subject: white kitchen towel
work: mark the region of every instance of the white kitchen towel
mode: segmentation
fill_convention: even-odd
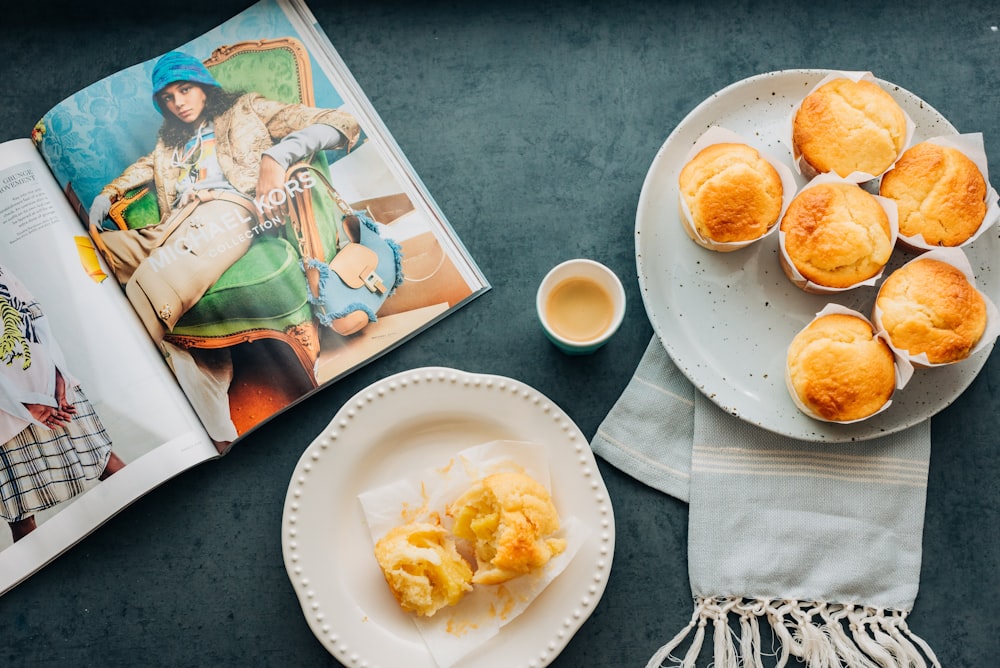
[[[654,335],[628,386],[599,428],[591,444],[595,452],[620,469],[652,487],[689,502],[688,567],[695,609],[690,623],[653,654],[647,666],[694,666],[707,636],[711,638],[715,667],[764,666],[760,624],[767,624],[779,645],[774,661],[781,667],[792,657],[815,667],[916,668],[939,664],[931,649],[905,623],[917,595],[930,442],[929,419],[899,433],[859,442],[805,442],[772,433],[727,414],[691,386]]]

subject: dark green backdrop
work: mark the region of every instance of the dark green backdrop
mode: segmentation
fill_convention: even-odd
[[[200,466],[150,493],[0,601],[0,666],[208,665],[335,665],[307,628],[282,565],[278,528],[288,478],[301,452],[347,398],[377,378],[416,366],[441,365],[517,377],[554,399],[590,437],[627,382],[652,332],[644,313],[635,274],[633,231],[637,200],[646,170],[669,131],[702,99],[733,81],[769,70],[807,67],[870,70],[926,99],[963,132],[982,131],[993,169],[1000,169],[1000,107],[997,66],[1000,14],[995,3],[873,2],[808,3],[761,1],[729,2],[337,2],[313,0],[311,8],[494,286],[494,290],[401,348],[317,395],[254,434],[223,460]],[[910,623],[949,667],[994,665],[1000,652],[995,599],[1000,590],[1000,436],[1000,359],[995,353],[971,388],[933,421],[933,447],[927,503],[921,588]],[[45,110],[83,85],[181,44],[246,7],[246,2],[56,2],[7,5],[0,26],[0,139],[25,136]],[[684,625],[692,612],[686,573],[686,507],[600,462],[617,517],[617,549],[607,591],[591,617],[553,665],[560,666],[641,667],[656,648]],[[550,267],[571,255],[599,259],[627,278],[628,314],[617,338],[592,358],[565,358],[546,341],[534,322],[533,298],[536,285]]]

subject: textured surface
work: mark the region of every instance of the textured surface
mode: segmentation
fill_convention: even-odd
[[[345,400],[377,378],[416,366],[437,365],[514,377],[537,388],[565,409],[589,438],[624,388],[652,333],[635,280],[634,219],[641,184],[655,152],[682,117],[718,88],[763,71],[807,67],[868,70],[923,97],[963,132],[984,132],[987,153],[994,161],[1000,150],[1000,98],[995,79],[1000,17],[988,2],[955,8],[930,2],[812,4],[797,3],[507,2],[336,3],[314,0],[312,10],[494,286],[494,290],[408,344],[303,403],[247,439],[225,458],[190,471],[149,494],[31,579],[0,599],[0,665],[336,665],[305,624],[282,563],[278,532],[287,483],[298,457]],[[934,420],[921,587],[909,625],[934,647],[944,666],[992,666],[1000,649],[991,595],[1000,590],[1000,492],[995,482],[1000,474],[1000,358],[996,352],[972,387]],[[20,9],[0,26],[4,95],[0,139],[24,136],[47,109],[79,88],[120,68],[159,55],[225,20],[249,3],[229,0],[158,4],[55,2]],[[635,482],[601,461],[616,517],[616,554],[605,596],[553,666],[637,667],[688,621],[691,611],[686,554],[687,506]],[[601,260],[625,279],[629,308],[619,334],[593,357],[562,356],[545,338],[534,319],[534,288],[551,266],[576,255]]]

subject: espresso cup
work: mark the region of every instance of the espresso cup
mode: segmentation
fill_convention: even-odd
[[[540,283],[536,297],[537,316],[548,339],[563,352],[572,355],[583,355],[592,353],[604,345],[618,329],[624,317],[626,298],[623,286],[616,274],[599,262],[587,259],[570,259],[552,268]]]

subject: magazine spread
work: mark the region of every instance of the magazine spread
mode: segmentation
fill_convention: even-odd
[[[144,493],[188,468],[226,453],[244,434],[306,396],[395,347],[483,292],[490,286],[305,5],[297,0],[262,0],[226,23],[169,53],[129,67],[85,88],[52,108],[23,139],[0,144],[0,302],[4,328],[0,348],[0,426],[0,509],[9,529],[0,531],[0,593],[7,591]]]

